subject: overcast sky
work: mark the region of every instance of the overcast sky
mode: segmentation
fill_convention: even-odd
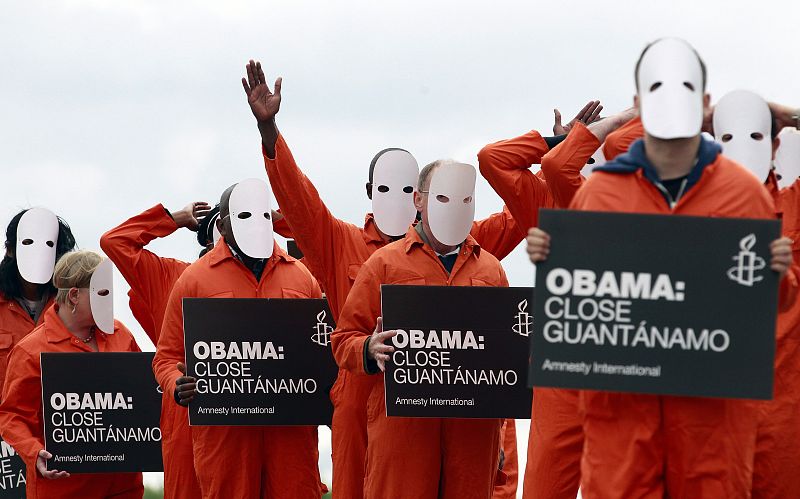
[[[391,146],[407,148],[423,164],[447,156],[476,164],[476,153],[484,144],[536,129],[548,134],[554,106],[570,117],[589,99],[600,99],[609,112],[632,104],[634,62],[646,43],[662,36],[682,36],[693,44],[707,63],[713,101],[732,89],[745,88],[782,103],[800,106],[797,22],[800,17],[800,2],[794,1],[543,1],[488,2],[448,1],[223,1],[107,0],[37,1],[5,2],[0,17],[1,74],[0,79],[0,226],[21,208],[45,205],[70,222],[81,248],[97,248],[101,233],[160,201],[173,211],[194,200],[216,201],[226,186],[248,177],[265,177],[258,134],[239,81],[249,58],[261,59],[268,81],[283,75],[283,105],[277,121],[298,161],[335,215],[358,224],[370,206],[363,190],[369,162],[378,150]],[[193,261],[198,250],[193,234],[185,230],[152,246],[159,254]],[[503,262],[513,285],[531,285],[533,272],[520,248]],[[125,282],[117,277],[115,314],[136,334],[145,350],[149,345],[127,308]],[[476,197],[479,217],[500,209],[501,202],[481,178]]]

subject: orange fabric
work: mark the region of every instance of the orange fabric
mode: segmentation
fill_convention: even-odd
[[[547,144],[538,132],[532,131],[524,135],[487,145],[478,154],[479,165],[481,173],[495,191],[504,201],[518,226],[526,233],[528,228],[538,226],[538,211],[540,207],[549,208],[555,207],[555,202],[548,188],[541,172],[535,174],[528,169],[531,165],[540,163],[543,157],[549,150]]]
[[[53,302],[52,298],[48,301],[40,315],[36,324],[24,308],[14,299],[6,297],[0,292],[0,385],[1,387],[6,375],[8,357],[13,347],[39,324],[41,324],[47,310],[51,307]]]
[[[631,120],[607,136],[603,146],[604,156],[609,162],[619,155],[627,152],[632,143],[644,136],[644,129],[640,118],[636,117]]]
[[[386,418],[384,409],[384,387],[381,375],[370,376],[376,380],[367,405],[368,444],[364,499],[395,498],[400,490],[405,497],[436,497],[446,499],[466,497],[491,497],[499,459],[499,433],[502,419],[472,420],[428,418]],[[496,258],[480,248],[472,237],[468,237],[460,250],[451,273],[447,272],[432,249],[424,243],[415,229],[411,227],[405,237],[374,253],[364,265],[347,299],[332,337],[332,347],[338,366],[349,371],[353,378],[367,378],[364,362],[364,346],[375,327],[377,317],[381,314],[380,284],[459,286],[508,286],[505,274]]]
[[[583,495],[586,499],[621,497],[631,498],[708,497],[744,498],[750,495],[756,435],[756,405],[752,401],[585,391],[580,393],[585,410],[584,427],[585,442],[582,467]],[[700,179],[671,210],[659,191],[644,177],[641,170],[631,173],[595,172],[573,199],[571,207],[580,210],[745,218],[774,218],[775,206],[766,189],[745,169],[720,155],[713,163],[705,168]]]
[[[600,142],[590,130],[581,122],[577,122],[571,130],[566,139],[551,150],[541,159],[541,170],[556,207],[568,207],[577,190],[583,185],[585,180],[581,172],[594,152],[600,147]]]
[[[364,226],[359,227],[336,218],[326,207],[314,185],[298,167],[286,142],[281,134],[275,144],[275,158],[271,159],[264,153],[265,166],[273,192],[298,246],[304,256],[303,261],[325,291],[334,319],[338,321],[339,314],[362,265],[375,251],[386,245],[377,228],[371,214],[366,214]],[[331,394],[331,399],[335,408],[332,425],[333,492],[337,498],[356,499],[362,496],[367,439],[366,404],[374,384],[373,378],[353,376],[341,368]],[[473,223],[472,234],[483,248],[501,259],[513,250],[524,237],[524,233],[517,227],[508,209],[504,207],[502,212]]]
[[[169,293],[177,279],[190,264],[174,259],[161,257],[144,248],[154,239],[168,236],[179,229],[163,205],[159,204],[133,217],[105,233],[100,240],[100,246],[129,284],[130,308],[134,316],[153,342],[157,344]],[[200,497],[200,489],[194,472],[192,446],[187,409],[174,403],[172,392],[165,390],[162,396],[161,421],[162,441],[162,455],[164,466],[164,494],[167,499],[194,499]]]
[[[517,442],[516,425],[514,419],[506,419],[503,423],[501,431],[500,445],[504,452],[504,463],[501,471],[496,478],[492,496],[492,499],[516,499],[517,495],[518,481],[518,461]]]
[[[227,496],[247,499],[269,496],[278,499],[319,499],[320,491],[316,427],[206,427],[196,426],[191,429],[196,472],[203,498],[214,498]],[[276,245],[259,281],[231,252],[223,238],[215,248],[187,268],[177,281],[170,295],[153,365],[156,377],[165,393],[173,394],[176,380],[181,376],[175,365],[185,361],[182,304],[182,298],[189,297],[241,298],[321,298],[320,288],[306,268]]]
[[[40,352],[92,352],[91,348],[70,333],[58,316],[55,307],[50,307],[44,314],[44,321],[16,345],[9,356],[7,376],[3,388],[3,401],[0,405],[0,431],[4,440],[14,448],[23,460],[27,468],[27,478],[26,495],[30,499],[75,498],[141,498],[143,493],[142,473],[73,474],[68,478],[49,480],[40,477],[35,465],[39,451],[45,448],[43,423]],[[138,352],[139,348],[129,330],[121,323],[115,320],[114,334],[108,335],[99,330],[94,331],[99,352]]]
[[[515,215],[520,226],[532,227],[538,224],[538,211],[540,207],[550,208],[566,206],[584,181],[580,171],[599,146],[596,137],[581,124],[571,131],[563,142],[548,152],[547,145],[538,133],[534,131],[517,138],[500,141],[483,148],[479,154],[481,172]],[[573,497],[577,494],[580,483],[580,466],[583,438],[582,421],[577,412],[578,391],[543,388],[535,388],[534,393],[523,487],[523,498],[534,499]],[[535,174],[529,170],[530,164],[542,163],[541,173]]]
[[[753,499],[776,499],[795,496],[800,489],[800,468],[797,458],[800,453],[800,425],[797,420],[800,409],[800,301],[796,299],[789,309],[779,314],[777,322],[777,335],[773,400],[761,403],[759,407],[759,420],[753,476]],[[800,181],[776,193],[782,217],[782,234],[795,240],[793,247],[795,263],[800,262]]]

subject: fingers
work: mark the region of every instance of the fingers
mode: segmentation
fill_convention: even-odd
[[[52,454],[45,450],[46,449],[41,449],[38,454],[38,456],[44,458],[42,459],[48,460],[52,458]]]
[[[531,228],[526,239],[527,245],[526,249],[529,255],[531,262],[536,263],[543,261],[549,256],[550,246],[550,236],[543,231],[537,228]]]
[[[594,105],[595,101],[589,101],[577,114],[575,117],[575,120],[583,121],[584,117],[590,115],[591,113],[592,106]]]
[[[274,87],[274,95],[279,96],[280,96],[281,92],[282,81],[282,77],[278,77],[275,82]]]
[[[555,126],[562,126],[562,116],[559,110],[558,109],[554,109],[554,120]]]
[[[383,331],[383,325],[382,316],[378,316],[376,322],[376,326],[374,332],[375,333],[379,333]]]
[[[241,81],[245,92],[248,97],[250,96],[252,90],[248,84],[247,79],[244,77],[242,77]]]
[[[386,331],[375,333],[373,334],[373,338],[371,342],[375,342],[377,344],[383,344],[389,339],[397,335],[397,330],[389,330],[391,331]]]
[[[183,374],[185,375],[186,373],[186,367],[184,363],[182,362],[178,362],[176,365],[177,370]]]
[[[255,75],[257,79],[257,84],[266,83],[266,80],[265,75],[262,69],[260,61],[256,63],[256,71]]]
[[[387,359],[376,359],[377,364],[381,372],[385,372],[385,363]]]
[[[252,90],[257,86],[257,80],[256,73],[255,62],[251,59],[246,67],[247,76],[247,80],[249,85]]]
[[[787,237],[782,237],[770,243],[771,256],[770,269],[783,275],[793,263],[793,254],[792,250],[793,240]]]
[[[594,122],[598,120],[600,114],[604,107],[600,103],[600,101],[596,101],[596,104],[591,113],[588,117],[584,122],[585,124],[589,124]]]

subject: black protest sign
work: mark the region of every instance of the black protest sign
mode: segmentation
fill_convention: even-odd
[[[22,459],[8,443],[0,439],[0,499],[17,499],[26,497],[26,469]]]
[[[43,413],[46,450],[54,456],[48,462],[48,468],[73,473],[90,473],[162,471],[161,436],[159,425],[161,406],[161,393],[152,371],[153,353],[115,352],[92,353],[41,353]]]
[[[397,335],[389,341],[395,350],[386,366],[385,378],[387,416],[471,418],[531,418],[531,392],[525,382],[528,365],[528,344],[531,325],[529,305],[532,297],[533,288],[455,287],[383,285],[381,290],[383,330],[397,330]]]
[[[330,424],[332,415],[329,393],[338,373],[330,348],[330,336],[334,328],[326,300],[320,299],[217,299],[185,298],[183,302],[185,346],[188,374],[197,378],[197,393],[189,407],[190,424],[201,426],[319,425]]]
[[[695,396],[771,399],[777,301],[778,275],[769,268],[771,242],[779,237],[780,227],[777,221],[541,210],[540,227],[552,237],[549,258],[536,267],[535,331],[531,343],[531,366],[529,382],[537,386]]]

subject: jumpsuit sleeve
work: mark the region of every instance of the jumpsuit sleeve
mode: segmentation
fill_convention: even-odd
[[[524,135],[487,145],[478,154],[479,166],[481,173],[495,191],[504,201],[519,227],[524,232],[538,224],[538,208],[545,206],[550,196],[544,180],[529,170],[530,165],[540,163],[543,156],[549,149],[547,144],[538,132],[532,131]]]
[[[340,368],[359,374],[369,374],[374,372],[365,364],[365,349],[366,343],[374,331],[377,321],[377,317],[381,315],[381,306],[380,281],[369,264],[369,259],[359,272],[342,310],[337,327],[332,336],[332,348],[335,360]]]
[[[296,242],[304,257],[304,263],[315,276],[322,279],[326,275],[325,270],[334,268],[336,264],[336,248],[340,247],[338,240],[345,223],[332,215],[320,197],[314,185],[298,167],[282,135],[279,135],[275,145],[275,159],[270,159],[262,148],[268,178],[281,211]],[[321,282],[322,287],[329,290],[331,283]]]
[[[525,235],[516,223],[507,206],[504,206],[502,211],[491,215],[484,219],[473,222],[472,228],[470,233],[480,246],[500,260],[504,258],[519,245]]]
[[[631,120],[618,129],[608,135],[604,143],[603,149],[604,157],[609,161],[615,158],[619,155],[627,152],[632,143],[644,136],[644,130],[640,117],[636,117]]]
[[[153,362],[154,373],[157,381],[165,393],[172,393],[176,386],[175,382],[183,374],[175,367],[178,362],[185,362],[184,334],[183,327],[182,299],[187,296],[187,286],[182,278],[179,278],[172,290],[167,305],[155,356]]]
[[[168,236],[179,229],[163,205],[159,204],[126,221],[102,235],[100,239],[100,247],[112,261],[128,283],[133,293],[146,304],[147,310],[154,310],[164,297],[164,281],[172,275],[172,260],[160,257],[145,248],[153,239]],[[153,342],[157,342],[158,323],[144,328]]]
[[[0,432],[4,440],[15,449],[30,470],[34,468],[39,451],[45,448],[40,416],[41,410],[41,373],[38,361],[28,352],[20,348],[14,348],[10,354],[3,392],[3,401],[0,405]]]
[[[600,146],[600,142],[590,130],[581,122],[577,122],[564,141],[555,147],[543,157],[541,169],[546,181],[547,186],[554,200],[556,207],[563,208],[569,206],[572,199],[585,180],[580,172],[594,153]]]

